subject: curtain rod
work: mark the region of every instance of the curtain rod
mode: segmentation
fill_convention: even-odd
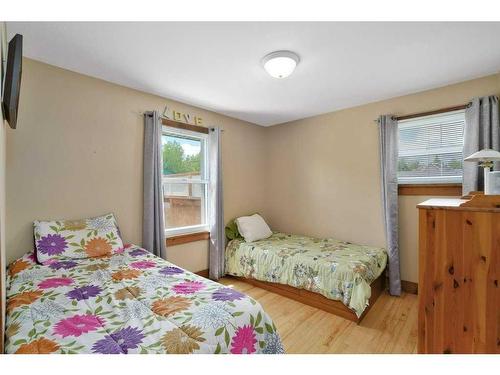
[[[196,125],[194,125],[178,121],[173,120],[160,116],[159,117],[159,118],[163,125],[179,128],[192,131],[203,133],[208,133],[208,129],[213,131],[216,128],[212,126],[208,127],[207,127]],[[152,111],[147,111],[145,112],[140,112],[140,114],[145,116],[152,117],[153,115]],[[221,132],[224,132],[224,129],[221,129]]]
[[[431,115],[460,110],[462,110],[466,109],[469,104],[462,104],[464,105],[459,105],[440,109],[424,112],[406,115],[396,117],[396,120],[400,121],[403,120],[410,119],[418,117],[422,117]]]
[[[443,113],[466,109],[470,104],[471,103],[467,103],[467,104],[458,105],[450,107],[443,108],[429,111],[417,113],[407,115],[397,116],[396,115],[395,120],[399,121],[420,117],[429,116],[431,115]],[[378,122],[378,119],[376,119],[375,122]]]

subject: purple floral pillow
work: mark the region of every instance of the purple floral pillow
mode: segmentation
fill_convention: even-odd
[[[123,246],[116,220],[113,214],[109,214],[101,216],[87,219],[71,220],[34,221],[34,231],[36,250],[36,255],[38,262],[43,263],[56,260],[70,258],[74,259],[104,256],[108,256],[121,251]]]

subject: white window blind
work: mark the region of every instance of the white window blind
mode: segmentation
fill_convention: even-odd
[[[412,183],[445,183],[462,182],[463,148],[464,140],[463,136],[465,119],[463,110],[398,121],[399,139],[398,180],[399,184]]]

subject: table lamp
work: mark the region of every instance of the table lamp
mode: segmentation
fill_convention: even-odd
[[[478,162],[480,167],[484,167],[484,195],[491,195],[490,174],[490,169],[492,168],[495,161],[500,161],[500,152],[490,149],[483,149],[465,158],[464,161],[471,162]]]

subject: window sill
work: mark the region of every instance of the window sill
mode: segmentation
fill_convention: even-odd
[[[170,236],[166,238],[166,243],[167,247],[170,246],[174,246],[187,243],[205,240],[208,240],[210,237],[210,233],[207,231],[203,231],[201,232],[197,232],[193,233],[176,235]]]
[[[398,185],[398,195],[415,196],[462,196],[462,184],[458,183],[449,183],[447,184],[402,184]]]

